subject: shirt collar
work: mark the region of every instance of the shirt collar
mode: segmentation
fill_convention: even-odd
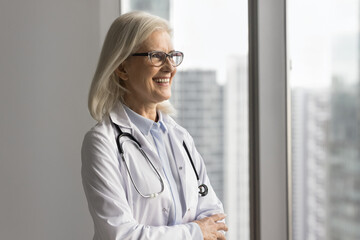
[[[166,133],[167,132],[167,128],[164,121],[163,116],[161,112],[162,111],[157,111],[158,117],[159,117],[158,122],[159,126],[160,124],[160,129],[164,132]]]
[[[126,112],[130,120],[144,135],[148,135],[152,127],[159,128],[160,126],[160,128],[163,132],[167,132],[167,128],[163,120],[163,117],[160,111],[157,111],[158,116],[159,118],[158,122],[155,122],[151,120],[146,118],[135,112],[125,105],[123,105]]]

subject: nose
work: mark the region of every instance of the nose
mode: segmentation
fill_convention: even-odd
[[[171,72],[172,72],[177,68],[173,66],[171,62],[171,60],[169,56],[167,56],[163,65],[161,69],[164,71]]]

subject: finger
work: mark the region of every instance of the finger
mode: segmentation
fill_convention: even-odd
[[[226,224],[221,222],[219,223],[217,223],[217,230],[229,231],[228,230],[228,228]]]
[[[225,219],[226,215],[222,213],[218,213],[220,214],[216,214],[209,217],[215,222],[220,221],[220,220]]]
[[[217,240],[226,240],[225,235],[223,233],[219,232],[216,233]]]

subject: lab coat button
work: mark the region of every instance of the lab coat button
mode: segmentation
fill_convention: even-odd
[[[165,208],[162,209],[164,213],[167,213],[167,209]]]
[[[187,211],[190,211],[192,209],[188,208]]]
[[[179,168],[179,170],[182,170],[183,169],[181,165]]]

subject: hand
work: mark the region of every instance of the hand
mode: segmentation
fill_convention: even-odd
[[[193,221],[199,225],[201,230],[203,234],[204,240],[226,240],[226,239],[223,233],[218,232],[222,230],[227,232],[228,228],[225,223],[221,222],[217,222],[224,219],[227,216],[224,214],[216,214],[209,217],[202,218],[204,219]]]

